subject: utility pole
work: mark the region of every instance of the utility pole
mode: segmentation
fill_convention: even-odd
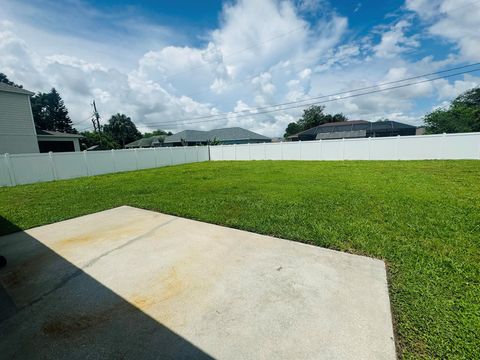
[[[94,130],[99,132],[101,131],[101,127],[99,122],[100,116],[97,110],[95,101],[94,99],[92,104],[94,109],[94,115],[93,113],[94,118],[92,118],[92,121],[94,126]]]

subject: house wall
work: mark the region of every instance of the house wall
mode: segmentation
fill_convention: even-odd
[[[39,151],[33,118],[31,110],[30,98],[29,95],[0,91],[0,154],[7,153],[15,154],[22,153],[38,153]]]

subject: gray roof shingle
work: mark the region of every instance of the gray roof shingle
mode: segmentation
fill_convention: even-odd
[[[32,96],[34,95],[34,93],[25,89],[10,85],[0,82],[0,91],[9,92],[27,95]]]
[[[170,136],[165,139],[165,143],[174,143],[181,142],[182,139],[188,142],[206,142],[210,140],[217,139],[221,141],[246,140],[269,140],[270,138],[242,128],[238,127],[228,128],[214,129],[209,131],[189,130],[185,130]]]

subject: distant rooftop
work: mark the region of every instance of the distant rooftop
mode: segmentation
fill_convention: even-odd
[[[55,131],[43,130],[37,127],[36,126],[36,130],[37,136],[53,136],[57,137],[74,138],[83,138],[83,136],[79,134],[74,134],[61,132]]]
[[[238,127],[215,129],[209,131],[191,130],[185,130],[170,136],[165,139],[165,144],[174,143],[178,143],[182,141],[191,142],[207,142],[216,139],[226,142],[230,141],[249,140],[263,140],[268,141],[270,138],[248,130]]]

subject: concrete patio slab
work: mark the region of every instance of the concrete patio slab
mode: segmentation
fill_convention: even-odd
[[[114,358],[157,359],[396,359],[385,267],[382,261],[158,213],[126,206],[0,237],[0,253],[8,258],[8,266],[0,270],[0,308],[0,354],[5,358],[52,358],[81,359]]]

